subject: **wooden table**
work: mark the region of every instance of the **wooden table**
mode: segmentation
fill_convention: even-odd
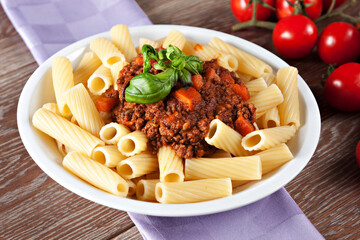
[[[0,154],[1,187],[0,192],[0,238],[31,239],[140,239],[141,235],[126,213],[96,204],[74,194],[56,183],[41,170],[29,156],[20,139],[16,123],[17,102],[22,89],[28,78],[38,66],[20,37],[0,6],[0,129],[1,133]],[[360,239],[360,172],[355,159],[355,148],[360,136],[360,113],[345,113],[334,110],[325,101],[320,76],[326,72],[327,65],[320,60],[315,52],[301,60],[287,62],[296,67],[311,89],[317,100],[321,113],[322,126],[320,142],[312,159],[303,171],[285,187],[309,219],[326,239]],[[231,26],[237,22],[230,10],[229,1],[210,0],[206,1],[196,0],[170,1],[164,0],[137,0],[140,5],[155,24],[175,24],[195,26],[231,33]],[[262,29],[250,28],[232,34],[253,42],[275,53],[271,38],[271,31]],[[360,4],[350,10],[351,15],[359,14]],[[326,24],[332,21],[327,21],[319,27],[321,31]]]

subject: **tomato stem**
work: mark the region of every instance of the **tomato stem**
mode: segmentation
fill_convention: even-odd
[[[336,16],[340,16],[349,20],[353,22],[354,23],[360,23],[360,17],[354,17],[349,15],[343,12],[352,6],[354,6],[355,5],[357,0],[352,0],[348,3],[347,3],[333,12],[333,9],[335,5],[336,0],[332,0],[331,4],[327,12],[322,16],[315,21],[315,23],[318,23],[328,18]]]
[[[233,31],[237,31],[241,29],[254,26],[273,30],[276,24],[272,22],[264,21],[258,21],[256,17],[257,10],[257,6],[258,0],[253,0],[253,6],[252,19],[246,22],[240,23],[233,26],[232,29]]]

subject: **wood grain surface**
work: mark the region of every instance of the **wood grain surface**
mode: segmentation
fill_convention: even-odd
[[[74,194],[53,181],[32,160],[23,146],[17,129],[16,120],[17,101],[25,83],[37,66],[32,56],[0,6],[0,129],[1,133],[0,152],[0,239],[141,239],[141,235],[126,213],[96,204]],[[322,122],[321,138],[315,154],[304,170],[285,187],[309,219],[326,239],[360,239],[360,172],[355,159],[355,147],[360,138],[360,112],[352,113],[345,113],[334,110],[325,101],[320,76],[325,73],[327,67],[314,52],[302,60],[287,61],[296,67],[311,89],[317,100],[320,109]],[[197,26],[233,34],[253,42],[275,53],[271,38],[271,31],[262,29],[251,28],[232,33],[231,26],[237,23],[230,10],[229,1],[221,0],[187,0],[179,1],[157,0],[137,0],[139,4],[154,24],[171,24]],[[360,3],[348,12],[355,16],[360,12]],[[326,24],[338,19],[330,19],[320,25],[320,32]]]

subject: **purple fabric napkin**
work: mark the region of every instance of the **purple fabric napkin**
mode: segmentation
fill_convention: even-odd
[[[285,239],[324,239],[310,222],[283,187],[277,192],[253,204],[233,210],[210,215],[190,217],[159,217],[128,213],[145,239],[215,239],[241,239],[245,240],[256,239],[278,240]],[[130,26],[151,24],[151,22],[134,0],[0,0],[6,13],[32,53],[36,61],[40,64],[57,51],[78,40],[97,33],[109,30],[113,25],[121,23]]]
[[[128,213],[131,218],[138,228],[144,239],[165,240],[165,239],[210,240],[227,240],[231,239],[252,240],[313,240],[324,239],[299,208],[284,188],[261,200],[246,206],[232,210],[215,214],[201,216],[187,217],[160,217],[143,215],[132,213]]]
[[[59,50],[80,39],[102,32],[107,31],[113,26],[117,24],[125,24],[129,26],[142,25],[148,25],[152,23],[134,0],[1,0],[3,7],[9,18],[21,36],[34,57],[39,64],[43,62],[50,56]]]

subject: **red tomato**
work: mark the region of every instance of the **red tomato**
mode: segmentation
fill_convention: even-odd
[[[360,141],[359,141],[356,148],[356,157],[359,168],[360,166]]]
[[[323,2],[323,8],[326,12],[329,9],[332,2],[332,0],[322,0]],[[334,7],[335,8],[336,8],[343,4],[346,0],[334,0],[336,1]]]
[[[352,62],[343,65],[333,71],[328,78],[325,85],[325,96],[329,104],[334,107],[340,110],[345,111],[356,111],[360,110],[360,64]]]
[[[334,22],[326,27],[320,36],[318,43],[318,53],[321,59],[326,63],[336,65],[340,65],[346,62],[349,62],[360,56],[360,34],[358,30],[352,25],[348,23],[342,22]]]
[[[307,17],[300,15],[293,15],[280,20],[276,25],[274,29],[272,37],[274,45],[277,50],[280,54],[286,58],[292,59],[296,59],[301,58],[305,56],[311,52],[315,45],[318,33],[317,28],[313,21]]]
[[[231,8],[234,15],[240,22],[244,22],[248,21],[252,18],[253,10],[253,4],[250,4],[247,8],[247,4],[248,4],[250,0],[231,0]],[[263,6],[258,3],[257,6],[256,20],[264,21],[268,19],[271,15],[273,10],[269,8]],[[275,0],[262,0],[269,5],[274,7],[275,5]]]
[[[290,6],[288,2],[295,4],[298,4],[299,9],[301,7],[298,1],[292,0],[277,0],[276,5],[276,14],[278,19],[280,19],[293,15],[295,8],[291,6]],[[322,12],[322,0],[303,0],[305,5],[309,4],[313,4],[311,6],[305,7],[305,11],[308,16],[313,20],[319,18]]]

